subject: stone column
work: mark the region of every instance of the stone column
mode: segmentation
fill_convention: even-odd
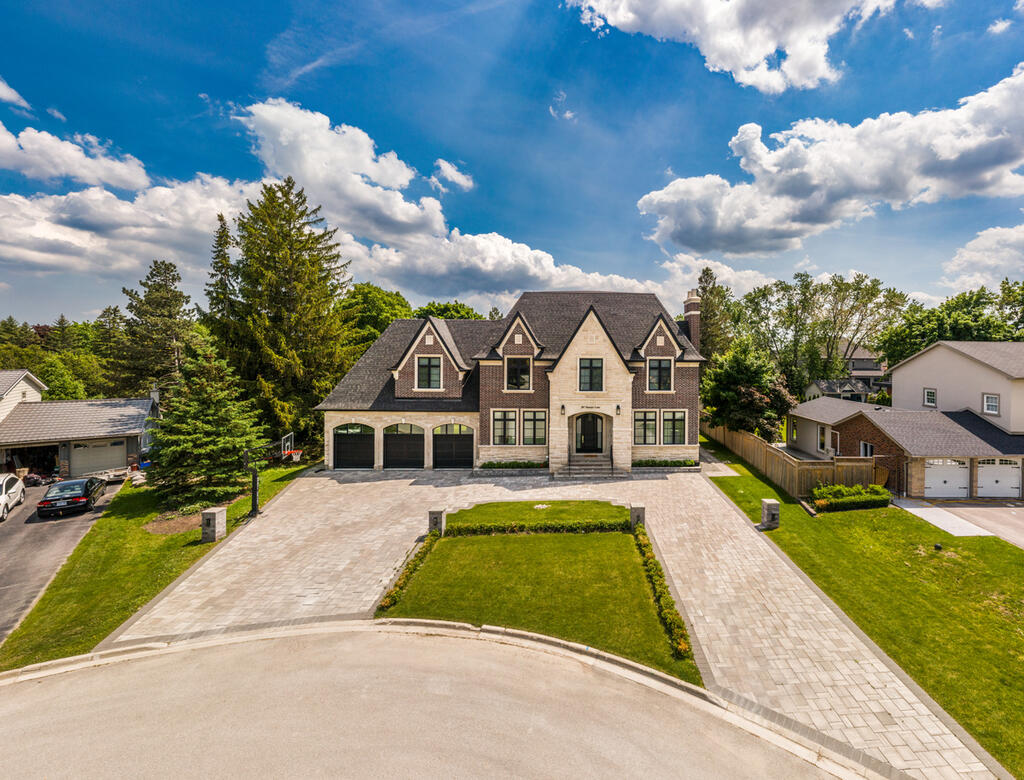
[[[226,536],[226,507],[215,507],[209,509],[203,510],[201,514],[202,543],[208,543],[218,541]]]

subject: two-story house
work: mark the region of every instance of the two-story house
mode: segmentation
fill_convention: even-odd
[[[888,473],[888,486],[898,493],[923,498],[1022,498],[1021,468],[1024,457],[1024,343],[939,341],[892,367],[892,408],[822,397],[802,404],[790,411],[791,446],[822,455],[869,456]]]
[[[684,306],[684,322],[675,321],[654,294],[607,292],[524,292],[504,319],[498,321],[422,319],[398,320],[391,324],[317,409],[325,411],[325,458],[332,468],[472,468],[487,462],[514,461],[546,462],[553,474],[581,464],[627,473],[637,459],[673,460],[698,458],[699,365],[704,361],[692,344],[699,343],[700,313],[697,293],[692,290]]]

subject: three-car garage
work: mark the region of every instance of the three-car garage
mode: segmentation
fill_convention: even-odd
[[[345,423],[334,427],[331,439],[333,469],[371,469],[378,467],[385,469],[472,469],[474,464],[475,437],[473,428],[465,424],[453,422],[425,427],[415,423],[402,421],[385,425],[373,426],[358,422]]]

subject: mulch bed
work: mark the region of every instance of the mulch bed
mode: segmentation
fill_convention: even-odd
[[[146,525],[145,529],[152,534],[163,535],[170,535],[200,528],[201,524],[201,514],[181,515],[174,512],[166,512],[159,515]]]

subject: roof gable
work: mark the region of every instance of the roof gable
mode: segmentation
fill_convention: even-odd
[[[574,342],[590,317],[593,316],[611,345],[614,353],[618,356],[623,367],[628,371],[629,367],[627,362],[616,345],[600,315],[594,307],[590,307],[578,323],[572,334],[552,364],[545,370],[549,373],[553,372],[560,363],[561,359],[569,350],[570,345]]]
[[[7,370],[0,370],[0,399],[6,396],[20,382],[24,379],[32,383],[42,392],[49,388],[29,371],[25,369],[9,369]]]
[[[543,346],[536,337],[532,330],[526,317],[518,311],[510,320],[499,342],[493,348],[497,353],[501,354],[508,339],[512,335],[517,323],[521,323],[526,334],[533,344],[535,350],[535,354],[541,350]]]
[[[893,366],[893,371],[937,348],[945,348],[957,354],[993,369],[1012,379],[1024,379],[1024,342],[995,342],[939,340]]]
[[[465,372],[471,369],[470,365],[465,362],[444,320],[440,320],[432,316],[428,316],[425,320],[412,320],[423,323],[416,331],[406,347],[399,361],[389,369],[393,372],[400,371],[414,351],[422,338],[428,331],[436,337],[439,345],[444,351],[458,371]]]
[[[677,357],[684,352],[684,348],[680,342],[679,338],[680,334],[678,329],[671,326],[678,323],[670,323],[663,313],[659,313],[648,333],[645,339],[636,347],[636,351],[642,355],[646,356],[647,347],[650,341],[657,333],[660,326],[668,335],[672,340],[676,347],[677,353]]]

